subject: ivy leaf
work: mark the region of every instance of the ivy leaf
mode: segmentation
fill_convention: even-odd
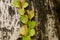
[[[22,15],[21,18],[22,23],[27,24],[28,20],[28,16],[26,15]]]
[[[28,5],[28,3],[26,1],[23,6],[22,7],[22,8],[26,8]]]
[[[12,4],[14,7],[20,8],[20,1],[18,0],[14,0]]]
[[[28,25],[30,29],[34,28],[36,25],[36,21],[28,21]]]
[[[20,27],[20,34],[25,35],[23,36],[27,36],[28,32],[28,28],[27,25],[23,25],[25,26]]]
[[[31,37],[29,36],[24,36],[23,35],[22,40],[31,40]]]
[[[34,36],[35,34],[35,30],[34,29],[30,29],[29,32],[29,36]]]
[[[24,15],[25,11],[24,9],[19,9],[18,12],[20,15]]]
[[[32,9],[31,11],[27,10],[28,15],[30,20],[34,17],[34,11]]]

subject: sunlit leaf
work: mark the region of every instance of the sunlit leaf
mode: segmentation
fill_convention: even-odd
[[[24,9],[19,9],[18,12],[20,15],[24,15],[25,11]]]
[[[19,8],[20,6],[20,0],[13,0],[12,6],[13,5],[15,7]]]
[[[35,30],[34,29],[30,29],[29,32],[29,36],[34,36],[35,34]]]
[[[31,37],[29,36],[24,36],[23,35],[22,40],[31,40]]]
[[[31,19],[34,17],[34,11],[32,9],[31,11],[27,10],[27,12],[30,20]]]
[[[28,3],[26,1],[23,6],[22,7],[22,8],[26,8],[28,5]]]
[[[21,19],[22,23],[27,24],[28,20],[28,16],[27,15],[23,15],[22,17],[21,15]]]
[[[28,28],[27,25],[23,25],[25,26],[20,27],[20,34],[25,35],[23,36],[27,36],[28,32]]]
[[[28,21],[28,24],[29,28],[32,28],[30,29],[35,28],[36,24],[36,21]]]

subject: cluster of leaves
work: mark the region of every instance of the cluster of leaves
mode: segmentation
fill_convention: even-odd
[[[35,28],[34,30],[36,23],[36,21],[31,19],[34,17],[34,11],[32,10],[28,10],[30,9],[25,10],[26,7],[28,7],[28,3],[24,0],[14,0],[12,4],[12,5],[18,9],[18,12],[21,17],[20,18],[21,22],[24,24],[21,28],[20,26],[20,33],[22,36],[22,40],[31,40],[31,36],[34,36],[35,34]],[[27,12],[27,14],[24,13]]]

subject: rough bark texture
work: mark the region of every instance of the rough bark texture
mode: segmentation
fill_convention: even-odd
[[[35,16],[34,19],[37,21],[36,28],[35,28],[36,29],[36,35],[32,37],[32,40],[60,40],[60,37],[59,34],[60,34],[59,30],[60,31],[60,24],[59,24],[59,20],[60,20],[59,16],[60,14],[59,14],[59,10],[57,9],[60,8],[57,6],[57,3],[55,2],[55,0],[26,0],[29,3],[29,6],[28,7],[29,9],[32,9],[33,7],[34,11],[35,11]],[[13,0],[0,0],[0,40],[22,40],[19,38],[19,28],[20,28],[20,25],[19,25],[19,15],[18,16],[17,9],[12,6],[11,3]],[[58,7],[58,8],[55,7]],[[19,39],[18,38],[19,38]]]
[[[16,7],[15,9],[11,4],[12,0],[0,0],[0,40],[17,40],[17,39],[19,36],[19,29],[20,27],[18,23],[19,21],[19,15],[17,13]]]

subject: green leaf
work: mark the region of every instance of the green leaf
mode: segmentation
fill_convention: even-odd
[[[28,21],[28,25],[30,29],[35,28],[36,24],[36,21]]]
[[[34,11],[33,10],[29,11],[31,10],[27,10],[28,15],[30,20],[34,17]]]
[[[23,35],[22,40],[31,40],[30,36],[24,36]]]
[[[21,19],[22,23],[27,24],[28,20],[28,16],[26,15],[22,15],[20,19]]]
[[[24,15],[25,11],[24,9],[19,9],[18,12],[20,15]]]
[[[29,35],[30,36],[34,36],[35,34],[35,30],[34,29],[30,29],[29,32],[28,36]]]
[[[26,8],[28,5],[28,3],[26,1],[23,6],[22,7],[22,8]]]
[[[18,7],[19,9],[20,5],[20,1],[18,0],[13,0],[12,6],[13,4],[14,7]]]

